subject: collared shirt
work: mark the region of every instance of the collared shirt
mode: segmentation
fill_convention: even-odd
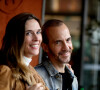
[[[46,61],[40,64],[35,67],[36,70],[41,76],[45,82],[47,86],[50,90],[62,90],[62,75],[60,74],[59,73],[52,64],[49,60],[44,60]],[[71,84],[72,90],[78,90],[78,84],[76,76],[71,72],[67,66],[66,65],[66,69],[68,74],[68,78],[73,78],[73,80]],[[66,89],[69,90],[71,89]]]
[[[26,66],[30,66],[29,65],[32,60],[32,59],[25,56],[22,57],[25,59],[23,59]]]

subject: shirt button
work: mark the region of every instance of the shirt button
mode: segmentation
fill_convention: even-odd
[[[56,78],[59,78],[59,75],[56,75]]]

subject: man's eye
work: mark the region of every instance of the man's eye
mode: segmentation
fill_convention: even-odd
[[[56,44],[60,44],[61,42],[60,41],[56,41]]]
[[[69,38],[68,37],[67,42],[71,41],[71,38]]]

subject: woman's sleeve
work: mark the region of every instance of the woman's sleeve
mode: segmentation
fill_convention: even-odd
[[[0,90],[11,90],[11,84],[10,86],[11,82],[10,84],[11,80],[11,75],[12,73],[9,67],[4,65],[1,65],[0,68]]]

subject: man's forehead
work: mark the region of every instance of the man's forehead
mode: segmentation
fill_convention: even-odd
[[[47,33],[47,36],[50,37],[59,38],[64,37],[68,38],[66,37],[70,37],[70,33],[68,29],[62,29],[64,30],[60,29],[62,30],[58,29],[59,30],[55,29],[49,29]]]
[[[48,38],[49,40],[54,41],[59,41],[68,40],[66,39],[71,38],[70,33],[69,35],[65,35],[61,34],[60,35],[56,34],[57,35],[49,35]]]

